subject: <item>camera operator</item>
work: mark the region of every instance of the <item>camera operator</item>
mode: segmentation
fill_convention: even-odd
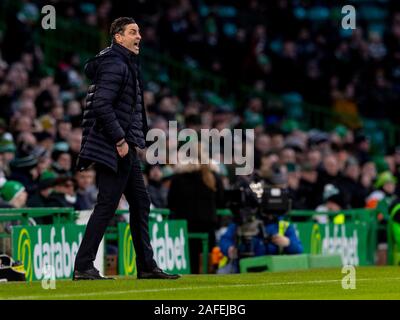
[[[291,201],[287,187],[287,178],[283,167],[278,164],[274,164],[271,168],[271,173],[268,178],[260,180],[254,180],[246,185],[242,184],[238,190],[233,191],[227,198],[234,199],[229,204],[234,216],[234,221],[228,226],[226,231],[220,238],[219,246],[221,251],[231,262],[236,261],[232,264],[233,270],[229,270],[237,273],[238,259],[264,255],[293,254],[299,254],[303,252],[303,248],[301,243],[297,236],[294,228],[288,221],[284,220],[285,215],[290,211]]]

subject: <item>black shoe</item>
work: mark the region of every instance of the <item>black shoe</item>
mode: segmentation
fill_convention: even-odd
[[[75,270],[73,274],[73,280],[113,280],[113,278],[106,277],[102,276],[98,270],[94,268],[92,268],[85,271],[81,271]]]
[[[138,272],[137,277],[137,279],[177,279],[181,277],[180,275],[176,274],[170,274],[166,273],[159,268],[154,268],[153,270],[149,271],[142,271]]]

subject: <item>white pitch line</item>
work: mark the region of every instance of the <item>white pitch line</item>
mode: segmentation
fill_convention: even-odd
[[[85,297],[107,295],[119,295],[133,293],[160,292],[176,291],[213,289],[218,288],[231,288],[246,287],[269,286],[299,285],[300,284],[317,284],[328,283],[341,282],[343,279],[334,279],[330,280],[320,280],[302,281],[280,282],[266,282],[254,284],[244,284],[222,285],[207,286],[189,287],[166,288],[156,289],[140,289],[136,290],[114,291],[108,291],[85,293],[56,294],[48,295],[24,296],[8,298],[0,298],[0,300],[31,300],[36,299],[47,298],[51,299],[58,298],[66,298]],[[387,281],[400,280],[400,277],[395,277],[393,278],[368,278],[356,279],[356,281]]]

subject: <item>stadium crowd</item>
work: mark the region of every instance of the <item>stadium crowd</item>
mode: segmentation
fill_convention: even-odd
[[[340,28],[342,1],[313,1],[293,0],[261,1],[257,0],[247,1],[199,1],[181,0],[156,4],[146,1],[132,9],[145,13],[142,17],[144,29],[144,38],[148,45],[165,52],[192,66],[208,70],[226,77],[235,85],[240,81],[261,89],[281,94],[296,93],[306,102],[326,106],[330,106],[339,112],[378,118],[390,117],[399,120],[399,113],[395,105],[400,92],[399,61],[400,17],[398,1],[363,1],[363,3],[345,3],[355,5],[356,9],[357,28],[353,31]],[[117,4],[115,12],[120,8]]]
[[[399,108],[395,108],[400,92],[400,11],[395,1],[387,1],[388,15],[384,22],[385,32],[371,28],[363,19],[359,28],[350,34],[343,32],[323,18],[332,14],[339,1],[295,1],[281,0],[265,4],[261,1],[221,1],[216,5],[203,1],[182,0],[157,4],[147,1],[132,4],[107,1],[95,2],[56,1],[60,15],[107,30],[111,17],[119,15],[126,5],[134,15],[142,29],[143,46],[152,47],[194,66],[226,77],[236,85],[243,81],[256,87],[281,94],[296,92],[304,101],[329,106],[338,111],[371,117],[400,120]],[[38,27],[41,1],[23,1],[21,7],[8,17],[6,32],[1,36],[0,63],[0,190],[2,207],[73,207],[79,210],[93,210],[97,192],[94,169],[78,173],[74,166],[79,152],[82,132],[80,126],[87,83],[77,51],[59,63],[53,74],[42,73],[43,53],[38,43],[32,41],[34,29]],[[255,128],[255,175],[273,184],[279,166],[279,183],[289,188],[293,200],[292,209],[309,209],[321,211],[353,208],[376,207],[383,199],[389,205],[396,195],[400,196],[400,146],[391,148],[385,155],[377,156],[371,152],[370,142],[358,123],[339,124],[330,133],[315,129],[304,131],[296,127],[268,126],[265,103],[258,97],[249,97],[246,104],[235,111],[194,96],[173,94],[167,83],[147,82],[144,97],[151,128],[168,129],[168,121],[177,120],[181,128]],[[169,196],[170,187],[188,171],[175,165],[144,165],[143,169],[153,208],[168,208],[179,199],[179,192]],[[224,188],[231,188],[236,182],[234,166],[218,164],[212,168]],[[188,170],[204,174],[200,167]],[[119,208],[127,208],[123,198]]]

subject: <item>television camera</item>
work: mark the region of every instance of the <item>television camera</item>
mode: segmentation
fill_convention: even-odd
[[[253,181],[245,186],[241,186],[238,188],[226,191],[227,207],[231,209],[234,221],[237,225],[237,242],[240,248],[239,252],[241,257],[247,257],[254,256],[253,243],[253,237],[261,237],[265,243],[270,243],[273,235],[265,233],[265,224],[274,223],[278,221],[280,216],[284,215],[291,210],[291,201],[287,189],[275,187],[267,185],[262,181]]]

